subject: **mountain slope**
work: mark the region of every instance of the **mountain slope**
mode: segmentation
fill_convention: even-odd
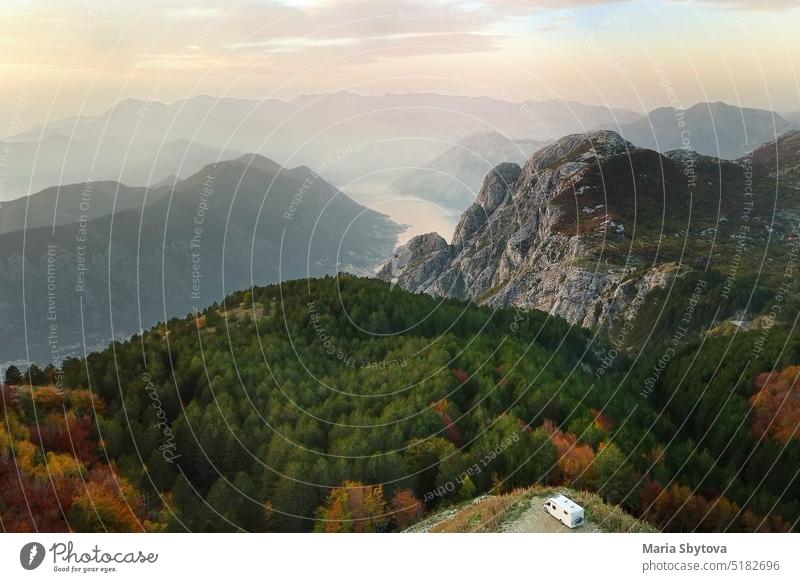
[[[798,226],[798,191],[777,185],[770,176],[759,173],[749,176],[743,164],[718,160],[682,150],[665,155],[635,147],[611,131],[568,136],[534,154],[523,169],[513,163],[500,165],[487,176],[474,204],[462,216],[450,244],[434,233],[414,238],[396,252],[394,259],[385,265],[378,276],[410,290],[448,297],[466,298],[491,305],[541,309],[583,326],[633,317],[651,290],[670,286],[675,277],[690,268],[730,270],[732,257],[737,256],[736,268],[743,273],[759,271],[765,281],[778,282],[792,249],[790,240]],[[741,194],[750,179],[754,192],[752,208],[745,208]],[[764,249],[769,248],[770,263],[761,264]],[[774,206],[780,210],[772,219]]]
[[[159,320],[188,312],[223,297],[229,290],[298,277],[332,274],[341,269],[366,272],[387,258],[400,229],[385,216],[362,207],[304,167],[286,169],[259,156],[248,156],[213,164],[162,193],[162,197],[141,208],[132,208],[83,223],[68,223],[13,232],[0,236],[0,330],[6,339],[0,350],[0,360],[5,361],[28,356],[33,360],[48,361],[82,349],[84,332],[90,346],[108,341],[112,336],[126,336]]]
[[[102,182],[89,182],[52,187],[26,197],[18,198],[3,204],[0,213],[0,235],[22,230],[48,226],[57,226],[91,220],[117,212],[133,209],[140,209],[146,203],[152,203],[169,194],[170,186],[149,188],[145,187],[131,187],[112,180]]]
[[[543,430],[526,430],[517,418],[534,419],[553,393],[567,410],[604,400],[614,415],[628,407],[635,396],[621,390],[610,398],[600,392],[584,394],[588,373],[571,368],[584,351],[588,333],[534,312],[516,322],[517,334],[508,332],[517,315],[402,292],[376,280],[342,275],[240,291],[209,307],[158,326],[83,360],[65,362],[65,384],[71,388],[92,384],[94,395],[105,403],[109,420],[102,425],[108,448],[124,459],[132,452],[128,429],[160,490],[174,492],[172,529],[198,531],[260,530],[303,531],[311,529],[332,489],[348,480],[385,484],[381,498],[412,488],[418,499],[486,455],[507,437],[514,440],[491,466],[511,487],[531,483],[554,470],[555,449],[547,444]],[[179,456],[173,464],[162,461],[160,434],[152,430],[154,413],[146,382],[158,393]],[[491,472],[472,477],[479,492],[493,485]],[[457,375],[465,368],[475,373],[467,385]],[[119,464],[142,475],[135,461]],[[394,516],[377,517],[382,530]],[[560,406],[548,406],[548,414],[559,414]],[[534,386],[525,379],[543,373]],[[524,456],[529,462],[520,468],[516,461]],[[506,375],[503,391],[495,388]],[[597,363],[592,354],[585,361]]]
[[[479,189],[485,175],[494,167],[502,162],[522,163],[529,158],[532,153],[548,143],[535,140],[514,140],[496,132],[484,132],[467,137],[423,166],[409,172],[394,182],[393,188],[402,194],[412,195],[430,200],[438,204],[460,212],[467,208],[474,199],[474,193]]]
[[[699,103],[683,111],[669,107],[655,109],[643,118],[616,127],[607,126],[617,131],[627,140],[638,146],[663,152],[680,149],[689,149],[699,153],[724,159],[737,159],[762,144],[775,140],[777,136],[796,127],[776,112],[750,108],[742,108],[719,102],[709,103]]]
[[[796,187],[800,187],[800,130],[793,130],[781,135],[777,140],[763,145],[753,151],[751,155],[753,167],[761,174],[779,178],[780,182]]]
[[[616,506],[665,531],[790,531],[800,514],[800,483],[785,476],[800,464],[800,440],[792,429],[798,406],[781,404],[799,391],[800,333],[776,326],[758,354],[752,354],[760,333],[689,339],[674,346],[668,362],[649,343],[641,357],[611,356],[611,345],[591,332],[541,312],[489,308],[407,292],[377,280],[341,275],[241,290],[208,307],[165,322],[85,358],[64,360],[62,368],[16,375],[2,401],[19,421],[0,425],[0,442],[13,442],[24,462],[22,475],[8,455],[0,457],[0,517],[12,527],[65,521],[57,511],[42,515],[54,501],[27,508],[15,485],[47,474],[46,459],[64,460],[75,444],[64,433],[78,436],[82,459],[100,457],[146,495],[151,529],[177,531],[396,531],[447,508],[488,493],[442,529],[492,529],[495,515],[503,520],[498,526],[522,531],[555,525],[538,512],[542,483],[564,490],[586,508],[591,525],[606,530],[647,529]],[[71,489],[80,494],[103,475],[70,472]],[[72,529],[101,529],[96,520],[75,522]],[[650,393],[642,393],[657,364],[660,372]],[[65,418],[67,402],[80,418]],[[28,376],[35,389],[20,386]],[[126,519],[118,529],[136,528]],[[671,337],[662,325],[654,332]]]

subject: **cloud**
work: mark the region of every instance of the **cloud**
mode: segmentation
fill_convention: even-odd
[[[236,58],[247,59],[269,54],[278,59],[286,55],[294,65],[298,56],[317,58],[332,50],[338,55],[349,51],[353,55],[351,64],[359,59],[374,60],[366,51],[400,58],[404,47],[414,54],[471,54],[496,51],[511,35],[501,28],[505,22],[523,23],[526,15],[569,7],[592,6],[596,0],[479,0],[468,2],[453,0],[237,0],[194,0],[189,7],[184,0],[161,0],[155,9],[144,10],[138,2],[110,2],[102,5],[102,11],[90,11],[79,1],[76,8],[55,4],[38,5],[27,15],[40,24],[28,28],[24,38],[16,40],[15,60],[23,60],[22,54],[33,55],[47,66],[68,67],[75,47],[82,46],[81,61],[88,66],[103,64],[121,71],[127,67],[145,68],[152,62],[174,62],[177,67],[195,68],[200,59],[216,58],[228,62]],[[8,17],[0,20],[0,37],[15,38],[19,14],[10,7],[0,8]],[[62,51],[51,41],[57,23],[57,38],[65,47]],[[187,46],[200,53],[192,59],[186,58]],[[615,3],[627,0],[602,0]]]
[[[490,2],[485,2],[486,6],[491,6],[496,8],[501,7],[505,9],[517,9],[529,11],[554,10],[568,8],[614,4],[629,2],[632,0],[493,0]]]
[[[797,0],[672,0],[673,3],[693,4],[714,7],[722,9],[737,10],[774,11],[788,10],[799,7]]]
[[[227,26],[219,48],[223,51],[230,50],[241,57],[269,54],[277,58],[291,58],[292,64],[297,64],[297,58],[305,56],[310,62],[319,58],[345,56],[347,64],[371,61],[377,58],[400,58],[406,55],[493,52],[502,42],[502,37],[493,28],[500,17],[477,3],[464,10],[463,3],[423,0],[388,0],[380,1],[346,0],[315,2],[312,7],[300,9],[269,3],[243,5],[242,10]]]

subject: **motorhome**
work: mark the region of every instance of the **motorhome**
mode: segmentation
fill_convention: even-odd
[[[544,509],[551,515],[568,527],[573,528],[579,527],[584,521],[584,509],[562,494],[549,498],[544,504]]]

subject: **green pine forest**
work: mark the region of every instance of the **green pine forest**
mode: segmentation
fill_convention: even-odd
[[[722,297],[723,278],[706,275],[704,291],[686,320],[687,302],[700,277],[684,276],[668,296],[655,294],[632,322],[618,322],[606,329],[586,330],[538,311],[499,310],[407,292],[376,280],[342,275],[242,290],[198,313],[176,318],[83,359],[70,358],[57,367],[6,370],[2,404],[5,421],[0,428],[0,518],[4,531],[398,531],[431,512],[487,493],[502,493],[533,485],[564,485],[593,492],[660,530],[675,531],[785,531],[794,529],[800,514],[800,440],[786,426],[797,427],[796,364],[800,363],[800,335],[794,331],[797,309],[789,305],[759,329],[730,331],[722,323],[738,311],[768,312],[776,297],[743,280]]]

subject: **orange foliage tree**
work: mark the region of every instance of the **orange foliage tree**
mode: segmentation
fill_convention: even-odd
[[[591,446],[586,444],[578,444],[576,435],[562,431],[552,421],[546,420],[543,427],[550,437],[558,452],[557,471],[556,478],[567,482],[580,484],[581,479],[592,476],[592,465],[595,458],[595,453]]]
[[[600,411],[593,408],[592,407],[591,412],[594,417],[595,421],[595,427],[602,430],[607,433],[611,431],[614,427],[614,422],[606,415]]]
[[[411,490],[406,489],[397,492],[393,497],[390,504],[393,514],[393,518],[398,527],[403,528],[417,521],[422,517],[424,509],[421,501],[415,496]]]
[[[104,465],[93,468],[83,490],[74,500],[69,515],[70,525],[74,530],[84,532],[129,532],[142,531],[146,528],[143,520],[144,510],[144,502],[141,494],[111,466]]]
[[[755,383],[758,390],[752,397],[750,401],[753,407],[752,429],[759,438],[773,438],[785,443],[791,438],[800,436],[800,366],[790,366],[779,372],[759,374],[756,378]]]
[[[347,532],[375,532],[384,528],[389,521],[388,506],[384,498],[382,485],[373,486],[354,481],[345,481],[341,487],[333,489],[326,503],[318,509],[318,522],[316,530],[330,533]]]
[[[119,475],[114,467],[103,464],[99,458],[94,415],[106,409],[101,399],[85,391],[61,391],[51,387],[5,390],[0,401],[0,415],[5,421],[0,429],[0,523],[7,532],[140,531],[144,528],[154,529],[147,520],[142,494],[134,486]]]

